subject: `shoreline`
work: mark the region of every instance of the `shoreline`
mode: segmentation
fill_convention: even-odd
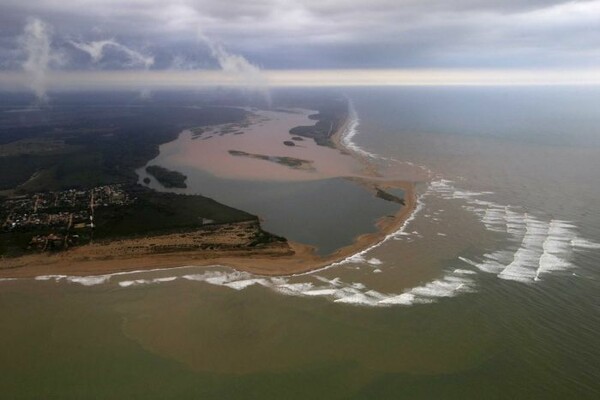
[[[284,276],[308,273],[340,262],[383,241],[387,236],[399,230],[416,209],[417,199],[415,182],[405,181],[393,181],[379,180],[376,166],[363,155],[345,147],[342,142],[344,133],[351,122],[350,113],[331,138],[337,150],[350,154],[363,165],[366,178],[348,177],[368,189],[375,185],[385,188],[396,188],[403,189],[405,203],[395,215],[380,218],[376,223],[377,231],[357,236],[352,244],[339,249],[330,255],[322,257],[316,255],[313,247],[289,241],[285,247],[276,244],[258,249],[216,250],[193,250],[169,253],[145,254],[127,256],[118,254],[118,248],[111,252],[111,244],[92,244],[75,248],[66,252],[54,254],[34,254],[11,259],[0,259],[0,264],[7,262],[8,266],[0,267],[0,279],[13,278],[32,278],[45,275],[89,276],[158,269],[167,269],[186,266],[191,267],[223,266],[258,275],[269,276]],[[153,238],[119,240],[120,245],[126,244],[128,248],[141,247]],[[93,257],[93,250],[100,247],[112,254]],[[160,236],[153,239],[160,240]]]

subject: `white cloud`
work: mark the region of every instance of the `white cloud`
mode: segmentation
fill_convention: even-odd
[[[2,0],[0,22],[18,19],[34,13],[51,23],[65,36],[90,38],[89,32],[96,28],[127,43],[150,43],[154,51],[177,44],[192,46],[198,29],[217,41],[232,54],[242,54],[256,64],[272,67],[349,67],[366,66],[389,67],[401,65],[440,66],[528,66],[545,62],[551,65],[598,65],[600,57],[600,0],[580,1],[550,0],[370,0],[257,0],[234,3],[218,0],[90,0],[79,2],[68,2],[56,0]],[[105,47],[89,50],[97,53]]]
[[[126,46],[117,42],[114,39],[88,42],[69,41],[76,48],[88,54],[95,63],[99,62],[105,55],[105,49],[112,47],[126,55],[129,61],[127,65],[133,67],[142,67],[146,69],[150,68],[154,63],[154,57],[145,55]]]
[[[51,31],[50,27],[40,20],[34,18],[29,20],[25,26],[23,35],[20,38],[22,48],[26,55],[26,58],[22,65],[23,69],[29,77],[27,85],[34,93],[39,102],[43,102],[47,101],[47,73],[51,63],[58,61],[59,58],[53,50],[51,46]]]

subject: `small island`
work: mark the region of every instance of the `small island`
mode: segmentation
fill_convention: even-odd
[[[166,168],[156,165],[152,165],[145,168],[146,172],[154,177],[163,187],[168,188],[187,188],[187,184],[185,182],[187,178],[185,175],[179,172],[170,170]]]
[[[55,154],[43,153],[40,145],[32,150],[31,146],[0,145],[0,150],[18,152],[0,159],[0,165],[10,173],[0,175],[0,250],[0,278],[32,277],[53,274],[60,269],[61,274],[95,275],[139,269],[165,268],[186,265],[226,265],[244,271],[266,275],[285,275],[310,271],[342,260],[382,239],[399,228],[415,208],[416,198],[413,183],[382,178],[367,159],[344,148],[341,138],[345,133],[349,118],[347,102],[317,100],[314,114],[290,114],[300,123],[276,137],[276,146],[254,133],[264,130],[269,121],[267,112],[250,113],[244,109],[223,107],[187,108],[165,111],[157,107],[140,108],[134,118],[122,126],[112,122],[120,110],[105,110],[105,124],[86,130],[52,130],[54,143],[62,144]],[[247,169],[267,170],[270,163],[285,167],[271,170],[279,177],[306,180],[340,177],[354,181],[379,198],[403,205],[396,213],[383,216],[376,223],[377,231],[359,235],[354,242],[327,255],[318,255],[314,246],[292,241],[262,229],[259,217],[220,203],[196,193],[169,193],[153,190],[152,183],[154,178],[166,189],[188,189],[188,177],[181,173],[149,162],[160,152],[159,146],[168,146],[186,126],[196,127],[184,131],[189,139],[213,140],[197,147],[212,149],[222,142],[234,145],[220,148],[221,159],[210,158],[215,152],[206,151],[203,167],[208,168],[222,161],[228,165],[236,162],[233,158],[252,160]],[[64,125],[64,120],[47,123],[48,129],[24,129],[17,123],[18,136],[9,130],[4,135],[42,141],[41,133]],[[231,139],[239,131],[253,137],[253,146],[244,146],[246,139],[242,137],[240,149]],[[348,155],[365,165],[364,172],[355,176]],[[140,121],[152,121],[151,128],[131,130]],[[307,116],[317,123],[308,127]],[[403,195],[395,195],[394,189],[403,189]],[[149,176],[140,176],[136,171],[145,171]],[[319,147],[334,147],[333,152]],[[71,116],[77,122],[78,113]]]
[[[280,156],[272,156],[260,154],[255,154],[237,150],[228,150],[229,154],[233,156],[242,157],[246,157],[261,160],[272,162],[289,167],[295,169],[313,170],[312,161],[300,159],[292,157]]]

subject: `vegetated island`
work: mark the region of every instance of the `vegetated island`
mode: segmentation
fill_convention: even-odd
[[[416,199],[413,182],[367,181],[375,195],[390,201],[400,202],[385,189],[404,189],[404,205],[395,216],[384,217],[377,222],[378,232],[359,236],[353,245],[345,247],[326,257],[317,256],[312,247],[292,242],[262,230],[258,218],[201,196],[191,196],[156,192],[138,185],[135,170],[157,155],[158,145],[176,139],[174,126],[180,131],[187,126],[208,127],[225,123],[244,125],[246,113],[239,109],[213,107],[201,117],[169,111],[161,121],[161,129],[157,129],[157,124],[144,124],[144,136],[139,136],[129,123],[90,128],[81,136],[76,135],[77,130],[64,129],[64,120],[59,120],[61,129],[55,129],[58,139],[69,145],[70,160],[77,160],[77,164],[59,162],[63,157],[60,147],[54,150],[61,157],[46,159],[56,154],[29,154],[28,166],[31,176],[16,174],[24,179],[9,178],[10,184],[0,178],[0,218],[3,223],[0,239],[0,277],[31,277],[56,273],[76,275],[104,274],[135,269],[173,267],[192,264],[197,266],[220,264],[258,274],[277,275],[304,272],[323,267],[364,249],[399,228],[415,207]],[[314,139],[317,144],[335,147],[344,152],[340,139],[347,123],[347,104],[342,111],[340,101],[334,105],[324,106],[312,118],[318,121],[314,127],[301,127],[291,134]],[[271,160],[293,168],[304,165],[309,160],[275,160],[270,156],[241,153],[235,155]],[[45,127],[27,132],[34,140],[49,129]],[[0,146],[18,139],[9,136],[0,138]],[[11,155],[12,160],[0,159],[0,164],[10,165],[20,155]],[[156,115],[150,111],[148,117],[155,122]],[[205,129],[197,129],[201,137]],[[138,116],[134,121],[145,121]]]
[[[163,187],[168,188],[187,188],[187,184],[184,182],[188,179],[185,175],[177,171],[173,171],[163,167],[155,165],[145,167],[146,172],[155,178]]]
[[[229,150],[228,153],[234,156],[245,157],[267,161],[273,162],[282,165],[286,166],[290,168],[298,169],[311,170],[313,169],[312,165],[313,163],[312,161],[300,159],[292,157],[282,156],[271,156],[260,154],[247,153],[247,152],[235,150]]]

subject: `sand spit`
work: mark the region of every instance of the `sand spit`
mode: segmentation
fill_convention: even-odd
[[[377,224],[378,232],[360,235],[352,245],[345,247],[326,257],[318,257],[311,246],[290,242],[269,243],[263,246],[250,249],[237,246],[220,246],[216,244],[211,248],[196,250],[183,248],[193,244],[198,247],[198,237],[196,233],[174,234],[143,238],[114,241],[107,244],[93,244],[79,247],[66,252],[55,254],[36,254],[13,259],[3,259],[0,271],[0,278],[27,278],[58,273],[66,275],[94,275],[145,269],[177,267],[184,265],[206,266],[223,265],[255,274],[273,276],[288,275],[309,272],[343,260],[373,245],[399,229],[414,210],[416,202],[413,185],[406,182],[404,188],[406,205],[394,216],[382,218]]]
[[[351,244],[326,257],[317,256],[313,247],[293,242],[276,242],[254,247],[246,246],[235,238],[237,230],[246,229],[245,223],[229,224],[208,237],[200,232],[177,233],[159,236],[125,239],[103,244],[97,243],[79,247],[59,254],[35,254],[13,259],[0,259],[0,278],[29,278],[53,274],[70,275],[99,275],[138,270],[179,267],[186,265],[205,266],[223,265],[258,275],[280,276],[304,273],[320,269],[343,260],[370,247],[400,229],[416,208],[417,201],[414,182],[392,180],[379,175],[377,169],[368,155],[344,146],[344,136],[352,126],[350,115],[333,136],[333,141],[338,150],[353,157],[364,166],[363,176],[351,178],[372,192],[375,187],[383,189],[403,189],[405,205],[394,215],[381,218],[377,223],[377,232],[361,235]]]

